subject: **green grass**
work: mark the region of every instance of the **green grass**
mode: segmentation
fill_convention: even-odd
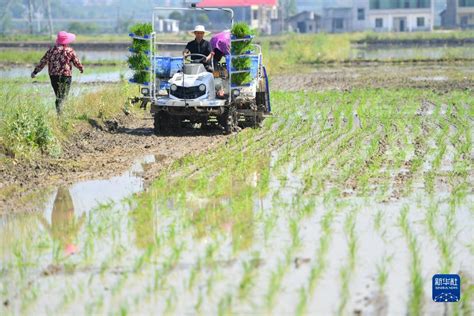
[[[54,99],[41,96],[39,91],[25,94],[21,87],[11,82],[4,82],[0,95],[0,99],[4,106],[0,114],[0,150],[9,157],[31,159],[41,155],[45,156],[60,157],[62,144],[74,130],[75,123],[92,119],[104,121],[121,113],[127,101],[127,97],[131,95],[133,87],[126,84],[120,84],[103,88],[95,92],[87,93],[80,98],[70,97],[64,106],[64,113],[59,119],[54,108]]]

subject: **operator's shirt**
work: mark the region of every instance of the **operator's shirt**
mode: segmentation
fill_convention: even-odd
[[[207,57],[211,52],[212,50],[210,42],[207,41],[203,39],[199,43],[195,40],[191,41],[187,43],[186,48],[187,49],[193,54],[201,54]],[[203,57],[195,56],[191,56],[192,61],[193,60],[197,60],[202,58]]]

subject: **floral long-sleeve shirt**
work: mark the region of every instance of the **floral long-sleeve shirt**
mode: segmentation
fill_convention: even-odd
[[[40,63],[36,66],[34,70],[34,74],[39,73],[48,63],[48,71],[50,76],[58,75],[59,76],[72,76],[72,65],[73,65],[80,70],[83,71],[83,66],[80,62],[73,48],[66,46],[61,45],[57,45],[50,48],[41,59]]]

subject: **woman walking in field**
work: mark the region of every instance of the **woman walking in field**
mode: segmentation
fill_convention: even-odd
[[[68,44],[72,43],[75,39],[75,34],[65,32],[64,30],[58,33],[55,46],[51,47],[45,54],[38,65],[35,68],[31,75],[33,79],[44,67],[47,63],[51,84],[56,96],[56,109],[58,114],[61,114],[62,110],[62,105],[69,92],[72,80],[72,65],[79,69],[82,74],[83,72],[83,66],[80,62],[73,48],[69,47]]]

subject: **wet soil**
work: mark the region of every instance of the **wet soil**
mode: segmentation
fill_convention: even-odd
[[[145,184],[157,177],[161,170],[175,161],[189,154],[198,154],[206,151],[225,142],[228,136],[224,136],[219,128],[206,130],[191,128],[182,129],[179,133],[168,136],[158,136],[153,133],[153,120],[150,114],[134,114],[102,123],[92,120],[80,123],[76,126],[74,134],[63,145],[63,154],[58,158],[43,157],[28,161],[19,161],[8,159],[0,165],[0,214],[10,212],[35,210],[37,203],[37,197],[42,195],[39,191],[55,186],[68,185],[81,180],[92,179],[104,179],[121,173],[129,169],[135,160],[146,155],[154,155],[156,162],[147,165],[146,172],[143,176]]]
[[[453,63],[443,62],[415,63],[392,63],[364,62],[358,63],[335,64],[330,66],[313,67],[310,71],[277,75],[271,77],[272,90],[295,91],[313,91],[334,89],[339,90],[347,90],[361,88],[407,88],[430,89],[436,90],[440,93],[457,89],[474,89],[474,62]]]

